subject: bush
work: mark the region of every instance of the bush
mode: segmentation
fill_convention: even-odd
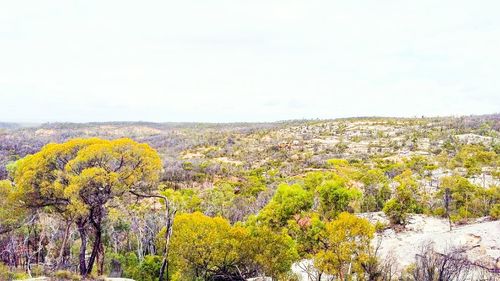
[[[278,278],[278,280],[289,281],[298,281],[302,280],[299,274],[298,273],[288,272]]]
[[[26,272],[22,272],[21,271],[17,272],[11,272],[11,274],[10,274],[12,279],[17,280],[29,279],[30,277]]]
[[[438,207],[434,209],[432,213],[433,213],[433,215],[441,217],[445,217],[446,213],[446,210],[442,207]]]
[[[375,231],[378,233],[380,233],[384,231],[384,230],[388,228],[388,225],[379,221],[377,221],[374,226],[375,227]]]
[[[77,274],[67,270],[58,270],[60,271],[56,271],[53,276],[57,281],[64,281],[66,280],[77,281],[81,280],[81,277]]]
[[[141,263],[139,268],[139,272],[134,277],[134,279],[138,280],[147,281],[154,281],[158,279],[159,274],[161,267],[162,260],[160,256],[152,255],[147,255]]]
[[[123,254],[112,254],[108,255],[108,270],[110,274],[112,269],[111,263],[114,261],[118,262],[122,272],[122,277],[131,278],[135,278],[140,272],[139,264],[139,260],[134,252],[130,252]]]
[[[0,280],[4,281],[9,280],[24,279],[28,279],[29,277],[29,275],[23,271],[16,271],[14,272],[9,269],[9,267],[2,263],[0,263]]]
[[[36,266],[32,266],[31,271],[32,276],[35,277],[43,276],[44,274],[44,267],[39,265],[34,265]]]
[[[383,209],[384,213],[388,216],[389,219],[392,224],[397,224],[404,225],[406,221],[407,217],[407,214],[404,206],[395,199],[390,199],[385,205]]]
[[[0,280],[9,280],[10,276],[10,272],[8,267],[2,263],[0,263]]]
[[[495,204],[490,210],[489,214],[490,216],[493,220],[497,220],[500,219],[500,204]]]

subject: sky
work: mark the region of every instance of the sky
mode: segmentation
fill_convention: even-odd
[[[14,122],[165,121],[228,122],[245,122],[366,116],[434,116],[500,113],[500,1],[422,0],[416,1],[394,0],[306,0],[302,1],[288,0],[229,0],[133,1],[89,0],[31,1],[0,1],[0,121]]]

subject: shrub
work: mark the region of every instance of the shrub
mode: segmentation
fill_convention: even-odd
[[[288,272],[284,274],[282,275],[284,276],[279,277],[278,280],[289,281],[298,281],[302,280],[299,274],[298,273]]]
[[[17,280],[29,279],[30,277],[26,272],[22,272],[18,271],[20,272],[11,272],[11,274],[10,274],[12,279]]]
[[[160,256],[152,255],[146,255],[140,265],[138,274],[133,278],[135,279],[145,281],[152,281],[157,280],[160,271],[162,260]]]
[[[379,221],[377,221],[374,226],[375,227],[375,231],[378,233],[380,233],[384,231],[384,230],[388,228],[388,225]]]
[[[55,272],[53,277],[58,281],[69,280],[73,281],[77,281],[81,280],[81,277],[77,274],[67,270],[60,270]]]
[[[405,209],[403,205],[396,200],[394,199],[390,199],[385,205],[383,209],[384,213],[388,216],[392,224],[405,224],[407,218],[407,214]]]
[[[489,215],[490,215],[492,219],[496,220],[500,219],[500,204],[495,204],[490,210]]]
[[[2,263],[0,263],[0,280],[9,280],[10,276],[10,272],[8,267]]]
[[[109,275],[114,270],[121,270],[121,276],[125,278],[132,278],[136,277],[140,273],[139,260],[134,252],[128,252],[123,254],[115,253],[110,253],[106,258],[106,269]]]
[[[29,277],[29,275],[23,271],[16,271],[14,272],[9,269],[9,267],[2,263],[0,263],[0,280],[4,281],[9,280],[24,279],[28,279]]]
[[[445,208],[441,207],[438,207],[436,208],[432,211],[433,215],[441,217],[445,217],[446,216],[446,212]]]
[[[31,271],[32,276],[35,277],[43,276],[44,274],[44,267],[39,265],[34,265],[36,266],[32,266]]]

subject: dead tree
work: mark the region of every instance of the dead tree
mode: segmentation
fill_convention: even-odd
[[[132,194],[138,197],[147,198],[156,198],[164,201],[165,207],[165,237],[164,235],[165,241],[165,245],[163,255],[162,265],[160,271],[158,280],[161,281],[165,280],[165,276],[168,280],[168,255],[170,247],[170,239],[172,234],[174,218],[177,210],[171,201],[167,197],[162,195],[144,194],[136,193],[138,192],[131,191]]]
[[[478,280],[498,280],[499,275],[492,269],[480,264],[469,261],[465,252],[470,249],[463,247],[458,247],[452,248],[444,253],[440,253],[435,251],[432,243],[427,243],[421,246],[420,253],[416,255],[415,266],[412,273],[413,280],[426,281],[433,281],[437,280],[442,281],[455,281]]]

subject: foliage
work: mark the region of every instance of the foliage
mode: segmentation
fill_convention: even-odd
[[[81,280],[81,277],[78,275],[70,271],[66,270],[59,270],[55,272],[54,273],[54,278],[56,278],[58,280],[66,280],[77,281]]]
[[[0,280],[9,280],[10,278],[10,272],[8,266],[2,263],[0,263]]]
[[[201,205],[203,201],[195,190],[189,188],[178,190],[169,189],[165,189],[165,187],[159,187],[164,190],[161,194],[167,197],[176,207],[179,212],[193,212],[201,210]]]
[[[407,214],[411,212],[418,212],[420,207],[417,201],[418,191],[418,186],[416,181],[412,177],[412,172],[408,170],[399,175],[395,179],[399,184],[396,189],[394,197],[386,203],[383,210],[390,219],[391,223],[405,225],[407,218]]]
[[[290,280],[296,277],[289,274],[291,264],[299,258],[318,259],[319,254],[330,252],[331,220],[337,221],[342,212],[371,212],[384,210],[393,224],[404,224],[411,213],[422,213],[445,216],[449,213],[452,221],[465,223],[470,218],[486,216],[496,219],[500,216],[498,115],[454,118],[370,118],[335,120],[305,120],[260,124],[166,124],[140,123],[46,124],[33,128],[9,127],[0,131],[0,251],[4,253],[0,259],[20,275],[31,265],[33,275],[37,264],[54,261],[60,269],[78,268],[82,257],[95,257],[94,273],[100,269],[99,262],[104,256],[107,274],[119,263],[125,277],[141,280],[156,279],[165,244],[165,207],[155,198],[140,200],[133,193],[145,195],[153,193],[167,197],[181,222],[176,222],[171,246],[178,249],[168,254],[169,280],[189,280],[195,278],[215,278],[216,273],[234,279],[268,275],[275,279]],[[370,247],[365,255],[360,256],[347,278],[375,280],[387,263],[378,259]],[[208,259],[209,263],[202,264],[189,255],[190,251]],[[376,227],[377,232],[390,227],[379,223]],[[197,229],[210,239],[196,236]],[[448,201],[444,200],[446,191],[450,193]],[[341,266],[344,276],[350,272]],[[190,250],[181,252],[179,245]],[[72,139],[91,136],[100,138]]]
[[[183,280],[200,278],[207,280],[215,276],[227,278],[246,278],[254,276],[260,272],[276,277],[289,271],[292,262],[298,258],[293,241],[286,233],[276,233],[266,227],[253,226],[248,229],[239,225],[231,226],[228,221],[220,217],[212,218],[199,213],[177,215],[174,225],[175,232],[172,237],[172,256],[171,260],[179,271],[172,274]],[[266,246],[273,245],[273,247]]]
[[[206,213],[212,216],[227,216],[235,198],[234,186],[228,183],[224,183],[215,187],[207,190],[202,194],[202,206]]]
[[[182,270],[181,274],[187,278],[207,278],[213,274],[235,274],[240,257],[239,244],[246,234],[244,230],[240,227],[231,227],[229,222],[220,217],[212,218],[199,213],[181,214],[175,218],[174,227],[175,231],[172,237],[172,255],[177,258]]]
[[[146,144],[139,144],[130,139],[104,140],[94,138],[92,139],[75,139],[62,144],[48,144],[39,152],[19,160],[14,171],[15,186],[14,190],[16,201],[26,208],[45,208],[49,211],[60,213],[64,218],[74,220],[78,225],[82,246],[80,258],[80,270],[82,275],[90,274],[102,242],[102,226],[106,213],[107,203],[115,198],[124,199],[138,193],[148,193],[157,188],[161,166],[161,161],[156,151]],[[92,254],[89,259],[87,268],[85,262],[86,235],[85,226],[87,222],[91,223],[95,231]]]
[[[17,200],[13,193],[14,188],[12,184],[9,180],[0,180],[0,234],[8,232],[20,226],[28,214],[28,210],[21,208],[16,200]]]
[[[492,219],[496,220],[500,219],[500,203],[498,203],[494,205],[491,209],[489,213],[489,215],[490,215]]]
[[[443,216],[449,215],[451,220],[455,222],[466,222],[468,218],[473,218],[490,215],[494,220],[497,206],[500,201],[500,187],[496,186],[491,186],[488,188],[484,188],[474,184],[466,178],[457,174],[441,178],[440,188],[435,195],[438,200],[443,200],[443,207],[436,208],[433,214]],[[447,192],[449,193],[448,211],[449,213],[446,212],[444,199]]]
[[[319,214],[315,213],[305,213],[307,214],[293,216],[295,218],[289,220],[287,226],[288,231],[290,235],[297,243],[297,249],[300,257],[305,258],[309,258],[316,253],[321,249],[321,242],[324,238],[325,223],[320,218]]]
[[[143,281],[154,281],[158,279],[159,274],[161,266],[161,261],[162,263],[161,257],[156,255],[148,255],[146,256],[145,256],[143,261],[140,263],[132,277],[134,280]]]
[[[348,211],[348,208],[351,202],[361,198],[362,194],[360,191],[354,188],[348,188],[342,178],[336,178],[338,179],[329,180],[322,183],[316,190],[318,194],[320,202],[320,210],[322,214],[325,218],[332,218],[341,212]]]
[[[341,280],[350,276],[355,273],[359,276],[363,274],[362,264],[368,260],[371,240],[374,234],[374,228],[368,221],[347,213],[341,213],[337,219],[326,224],[326,234],[325,248],[317,253],[314,258],[314,263],[317,268],[324,272],[335,276]]]
[[[289,185],[287,184],[280,184],[275,194],[269,203],[263,208],[258,217],[267,223],[267,224],[275,227],[284,226],[293,215],[309,210],[313,204],[313,195],[298,184]]]
[[[483,166],[491,165],[496,161],[498,161],[498,154],[494,151],[490,151],[486,150],[484,146],[480,145],[466,145],[461,148],[459,152],[453,159],[453,165],[457,166],[461,166],[466,168],[468,176],[476,175],[481,173]]]
[[[275,279],[286,276],[289,272],[293,263],[297,261],[299,257],[296,248],[296,242],[283,230],[277,233],[265,226],[259,227],[250,227],[250,239],[246,242],[250,244],[252,260],[258,265],[258,272],[260,272]],[[242,245],[245,247],[249,245]],[[271,247],[268,245],[274,245]]]
[[[363,212],[374,211],[381,211],[384,205],[389,199],[391,195],[391,191],[389,187],[389,181],[382,169],[374,168],[376,169],[370,169],[365,172],[360,179],[364,186],[361,208]]]

